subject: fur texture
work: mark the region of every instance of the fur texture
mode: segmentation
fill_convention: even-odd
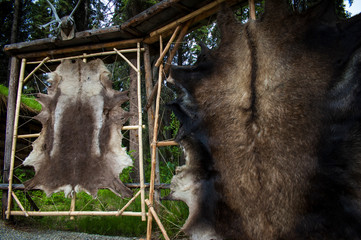
[[[236,22],[232,12],[225,10],[219,14],[218,21],[222,34],[222,42],[218,49],[211,51],[203,49],[195,66],[181,67],[173,66],[168,80],[180,88],[184,94],[170,105],[182,124],[177,140],[184,149],[187,159],[186,165],[179,168],[172,181],[170,197],[184,201],[188,204],[190,211],[184,230],[193,239],[336,239],[361,239],[361,52],[359,48],[361,41],[361,15],[345,21],[337,20],[331,1],[323,1],[303,14],[290,13],[286,0],[267,0],[264,15],[258,20],[242,24]]]
[[[46,95],[40,94],[38,101],[42,104],[43,110],[36,118],[42,123],[43,128],[39,137],[33,144],[33,152],[25,159],[24,164],[34,166],[36,172],[35,177],[25,183],[26,189],[38,188],[43,190],[49,195],[54,192],[64,191],[66,196],[73,191],[77,192],[83,190],[95,196],[99,188],[107,188],[126,197],[130,197],[132,193],[119,179],[119,175],[124,168],[132,165],[132,160],[121,146],[122,139],[121,128],[130,115],[121,108],[121,104],[128,100],[127,93],[113,90],[108,76],[109,72],[102,61],[98,59],[87,63],[80,61],[63,61],[52,74],[50,80],[51,84]]]

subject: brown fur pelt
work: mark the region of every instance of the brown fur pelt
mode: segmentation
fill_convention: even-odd
[[[170,105],[182,124],[177,139],[186,154],[186,165],[178,168],[171,185],[172,191],[169,198],[185,201],[189,207],[189,216],[183,230],[196,240],[223,239],[267,240],[280,239],[361,239],[361,48],[361,15],[345,20],[337,19],[332,2],[324,0],[304,13],[292,13],[285,0],[266,0],[265,12],[260,19],[243,24],[237,22],[231,11],[223,10],[217,18],[222,35],[222,41],[219,48],[211,51],[204,47],[195,66],[172,67],[168,81],[173,83],[181,89],[182,95]]]
[[[119,175],[125,167],[132,166],[132,160],[126,153],[125,149],[121,147],[122,139],[121,127],[129,117],[129,113],[121,109],[121,104],[128,100],[127,92],[119,92],[112,89],[112,84],[109,78],[109,72],[102,61],[100,59],[85,63],[80,60],[72,61],[64,60],[51,75],[49,81],[52,85],[48,89],[48,95],[40,94],[38,100],[42,105],[42,111],[36,118],[42,123],[43,128],[39,137],[33,144],[33,150],[23,163],[34,167],[36,172],[35,177],[25,183],[26,189],[38,188],[44,190],[47,195],[59,191],[64,191],[66,196],[75,191],[84,190],[95,197],[99,188],[107,188],[125,197],[130,197],[133,193],[119,180]]]

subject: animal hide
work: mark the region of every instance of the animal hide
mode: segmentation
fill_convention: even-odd
[[[192,238],[197,240],[224,239],[270,240],[277,239],[361,239],[361,48],[361,15],[342,21],[335,16],[333,1],[325,0],[301,14],[291,12],[286,0],[266,0],[265,12],[260,19],[243,24],[237,22],[230,10],[223,10],[217,18],[222,35],[222,41],[218,49],[208,50],[204,46],[195,66],[172,66],[168,81],[179,87],[181,94],[170,106],[182,124],[177,139],[186,154],[186,164],[178,168],[172,180],[170,198],[184,201],[189,207],[189,216],[182,229]]]
[[[36,118],[42,123],[43,127],[39,137],[33,144],[33,152],[24,160],[24,165],[29,165],[35,168],[35,177],[25,183],[26,189],[43,189],[48,196],[54,192],[63,191],[67,197],[73,191],[86,191],[95,197],[99,188],[108,188],[117,194],[121,193],[125,197],[130,197],[133,193],[119,180],[119,175],[125,167],[132,166],[132,160],[126,153],[125,148],[121,147],[122,139],[121,128],[128,118],[130,114],[121,108],[121,104],[128,100],[127,92],[119,92],[112,89],[112,85],[109,79],[109,72],[102,61],[100,59],[85,63],[80,60],[72,61],[64,60],[51,75],[48,81],[52,83],[48,90],[48,95],[40,94],[38,100],[42,105],[42,111]]]

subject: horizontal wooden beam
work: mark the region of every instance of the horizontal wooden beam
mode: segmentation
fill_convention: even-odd
[[[53,57],[53,56],[69,54],[76,52],[83,52],[99,50],[103,49],[107,49],[120,48],[129,47],[139,42],[142,42],[143,38],[137,38],[135,39],[125,40],[105,43],[101,43],[85,45],[75,47],[71,47],[63,48],[52,50],[48,50],[35,52],[18,54],[18,55],[14,54],[19,58],[27,58],[25,59],[32,58],[43,58],[49,56]]]
[[[181,0],[164,0],[159,3],[154,5],[146,10],[142,12],[128,20],[120,26],[122,28],[120,29],[125,29],[129,27],[134,27],[143,22],[147,20],[153,16],[172,6],[174,4],[180,1]]]
[[[27,211],[29,212],[25,212],[30,216],[117,216],[118,212],[119,211],[48,211],[44,212],[40,211]],[[125,211],[120,215],[125,216],[132,216],[141,217],[143,213],[139,212],[133,212]],[[10,215],[23,216],[26,214],[22,211],[10,211]],[[8,211],[5,212],[8,213]]]
[[[40,133],[36,133],[34,134],[30,134],[18,135],[17,137],[18,139],[25,138],[36,138],[40,136]],[[137,130],[139,128],[136,124],[135,126],[124,126],[120,129],[123,130]],[[145,125],[142,125],[142,128],[145,129]]]
[[[82,58],[86,58],[104,56],[117,54],[117,52],[115,51],[107,51],[105,52],[95,53],[78,55],[76,56],[60,58],[48,60],[47,62],[59,62],[63,60],[69,60]],[[119,52],[124,53],[135,53],[138,51],[137,48],[134,48],[130,49],[124,49],[118,50]],[[27,62],[27,65],[32,64],[38,64],[42,62],[40,61],[33,61],[31,62]],[[144,48],[141,48],[141,51],[144,51]]]
[[[156,143],[156,146],[159,147],[169,146],[173,146],[180,145],[175,141],[160,141]]]

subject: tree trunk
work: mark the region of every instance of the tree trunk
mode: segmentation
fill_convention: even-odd
[[[16,100],[17,86],[19,75],[19,60],[15,57],[11,57],[8,68],[8,81],[9,91],[7,101],[7,120],[5,136],[5,147],[4,151],[3,172],[3,183],[8,183],[9,174],[11,158],[11,151],[13,139],[14,122],[15,114],[15,104]],[[14,11],[10,42],[11,43],[16,43],[18,36],[18,29],[20,6],[21,0],[15,0],[14,5]],[[2,218],[5,219],[6,217],[5,211],[7,210],[8,192],[3,190],[2,195]]]
[[[12,57],[10,63],[11,68],[9,80],[9,92],[7,100],[7,114],[5,138],[4,160],[3,171],[3,183],[8,183],[11,160],[11,155],[13,139],[14,124],[17,87],[19,76],[19,61],[16,57]],[[6,216],[5,212],[7,208],[8,192],[3,190],[2,195],[2,218],[5,220]]]
[[[129,67],[130,69],[130,84],[129,91],[130,103],[129,112],[133,114],[129,121],[130,126],[131,125],[138,125],[138,109],[137,86],[137,73],[132,69],[134,68]],[[137,130],[130,130],[129,135],[130,142],[129,145],[129,150],[134,158],[134,170],[131,174],[132,181],[137,183],[140,181],[139,176],[139,166],[138,143],[139,139],[138,132]],[[131,59],[130,61],[135,67],[137,64],[137,60],[135,59]]]
[[[13,22],[12,26],[10,42],[12,43],[16,43],[18,34],[18,30],[19,18],[20,5],[21,1],[19,0],[15,0],[14,5],[14,9]]]
[[[153,79],[152,69],[149,50],[149,45],[145,44],[144,45],[145,50],[144,55],[144,60],[145,76],[146,96],[148,100],[149,98],[152,93],[153,87],[153,83],[152,79]],[[155,105],[153,101],[147,111],[148,121],[149,143],[151,144],[153,140],[153,136],[154,122]]]

